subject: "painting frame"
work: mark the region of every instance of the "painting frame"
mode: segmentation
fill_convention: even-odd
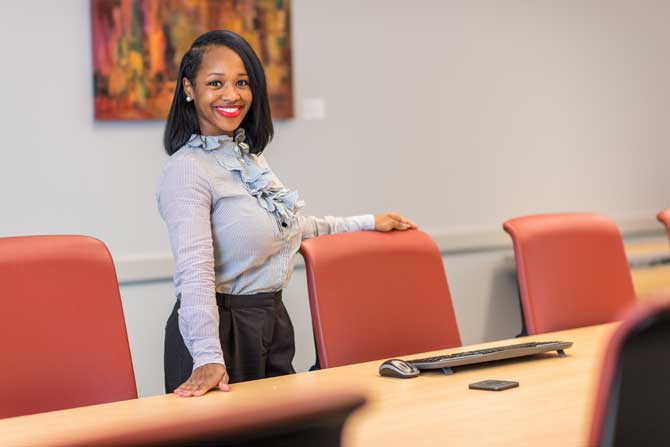
[[[255,50],[265,69],[273,120],[294,118],[291,22],[291,0],[90,0],[93,62],[94,115],[96,120],[107,121],[130,120],[164,120],[167,116],[177,80],[180,59],[197,36],[214,29],[226,29],[236,32],[246,39]]]

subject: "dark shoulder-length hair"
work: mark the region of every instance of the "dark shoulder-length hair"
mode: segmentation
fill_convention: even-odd
[[[260,154],[265,148],[272,138],[274,133],[270,110],[265,73],[261,63],[254,51],[247,41],[237,34],[226,30],[214,30],[206,33],[197,38],[182,58],[174,94],[167,120],[164,135],[164,147],[167,153],[171,155],[178,151],[189,139],[191,135],[201,133],[194,103],[186,101],[186,95],[183,85],[183,78],[188,79],[194,86],[196,76],[201,64],[203,55],[207,48],[213,46],[225,46],[233,50],[241,59],[248,74],[251,91],[253,96],[251,107],[240,126],[245,129],[246,141],[250,147],[250,153]]]

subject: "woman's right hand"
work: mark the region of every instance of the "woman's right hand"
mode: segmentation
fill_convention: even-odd
[[[218,387],[222,391],[230,391],[229,378],[225,366],[217,363],[212,363],[200,366],[193,371],[189,379],[174,390],[175,394],[184,397],[199,396],[203,395],[211,389]]]

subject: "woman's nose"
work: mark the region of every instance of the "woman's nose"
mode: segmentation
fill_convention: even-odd
[[[232,84],[228,83],[224,85],[222,92],[222,97],[224,100],[231,101],[235,101],[239,99],[240,97],[239,93],[235,87]]]

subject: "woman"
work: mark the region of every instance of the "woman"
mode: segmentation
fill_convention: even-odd
[[[284,187],[261,154],[273,136],[266,81],[262,65],[250,45],[236,33],[220,30],[207,33],[196,39],[181,61],[176,89],[165,129],[164,146],[170,157],[163,170],[158,193],[159,210],[167,225],[174,257],[177,300],[166,327],[165,364],[166,391],[183,396],[199,396],[216,387],[227,392],[230,383],[293,373],[292,362],[294,351],[293,327],[281,299],[281,291],[290,279],[293,261],[302,239],[339,232],[369,230],[387,231],[417,228],[413,222],[395,213],[338,218],[334,217],[319,218],[304,216],[298,212],[303,205],[296,193]]]

